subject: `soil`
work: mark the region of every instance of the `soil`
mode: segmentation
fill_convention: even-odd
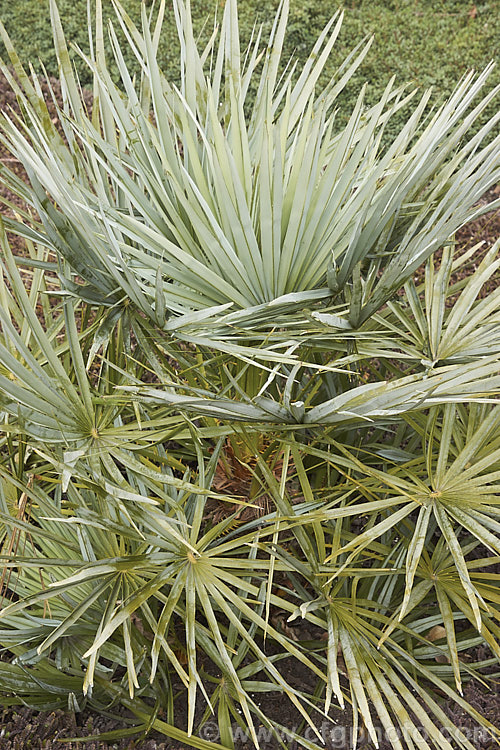
[[[146,738],[139,735],[132,739],[110,740],[90,739],[82,744],[82,739],[134,726],[134,717],[123,710],[110,715],[87,712],[75,713],[56,711],[40,713],[24,706],[0,709],[0,750],[23,750],[28,747],[37,750],[84,748],[88,750],[179,750],[190,747],[153,732]],[[460,231],[457,237],[459,248],[464,251],[483,240],[483,246],[474,256],[472,265],[459,273],[470,273],[484,254],[500,235],[500,210],[486,214]],[[494,725],[500,727],[500,681],[493,681],[488,688],[476,682],[466,683],[463,696],[474,708]],[[470,730],[471,743],[479,750],[487,750],[498,746],[478,731],[470,717],[455,702],[443,702],[443,708],[450,721],[450,727],[460,726]],[[280,693],[269,693],[262,698],[261,705],[266,714],[284,726],[293,727],[300,724],[300,716]],[[326,739],[325,748],[345,750],[353,746],[350,740],[350,714],[338,710],[332,715],[337,727]],[[18,109],[15,97],[4,77],[0,74],[0,110]],[[20,165],[0,143],[0,160],[20,177],[25,176]],[[175,705],[176,725],[182,729],[187,725],[186,699],[182,695]],[[303,686],[309,678],[309,673],[298,664],[286,678]],[[484,204],[500,197],[500,185],[483,197]],[[20,200],[0,187],[0,196],[21,207]],[[12,236],[11,241],[15,253],[24,254],[23,242]],[[358,747],[367,749],[374,746],[362,733],[358,739]],[[236,750],[250,750],[252,743],[243,739],[235,742]],[[490,281],[490,286],[483,291],[485,295],[498,285],[498,277]],[[267,750],[278,747],[277,743],[263,741],[261,746]],[[392,745],[382,740],[379,750],[392,750]],[[206,731],[206,739],[218,739]],[[297,746],[289,741],[286,745],[292,750]],[[58,83],[51,81],[56,91]],[[83,738],[77,742],[70,738]]]
[[[140,732],[133,738],[111,741],[100,740],[98,736],[113,731],[126,729],[136,723],[129,712],[119,710],[113,715],[104,715],[85,711],[78,714],[60,711],[36,712],[25,706],[0,710],[0,750],[54,750],[58,748],[64,750],[187,750],[193,746],[174,741],[153,731],[145,738]],[[464,698],[479,712],[495,726],[500,726],[500,681],[492,682],[489,690],[473,682],[467,683],[464,689]],[[325,750],[352,750],[351,712],[334,709],[331,713],[332,725],[318,718],[317,724],[325,741]],[[456,703],[444,703],[442,707],[449,720],[444,730],[452,733],[457,726],[471,741],[476,750],[492,750],[499,745],[485,734]],[[261,707],[270,718],[289,728],[301,725],[301,719],[295,709],[278,693],[269,693],[261,703]],[[214,732],[216,725],[210,721],[198,731],[198,736],[208,740],[217,741],[218,737]],[[186,721],[185,700],[181,700],[176,709],[176,725],[185,729]],[[276,741],[269,739],[265,731],[259,731],[262,750],[276,750],[280,747]],[[361,750],[373,750],[374,746],[362,729],[358,734],[357,747]],[[376,727],[380,739],[379,750],[393,750],[393,746],[385,739],[381,727]],[[235,740],[235,750],[251,750],[253,745],[250,739]],[[288,741],[286,747],[290,750],[299,750],[299,745],[294,741]],[[311,730],[302,728],[305,738],[314,739]],[[300,667],[294,670],[296,680],[301,680]]]

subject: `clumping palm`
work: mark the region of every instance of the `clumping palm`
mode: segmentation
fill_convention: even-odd
[[[289,4],[281,1],[268,41],[257,28],[246,49],[240,51],[236,0],[229,0],[206,48],[197,49],[188,1],[143,11],[141,31],[115,0],[116,22],[105,31],[100,0],[96,4],[87,53],[76,49],[94,75],[92,104],[78,85],[55,2],[51,1],[55,45],[59,62],[62,102],[52,93],[58,117],[51,117],[35,72],[27,73],[1,26],[11,65],[1,66],[19,100],[21,115],[2,113],[0,138],[28,175],[27,183],[2,165],[1,182],[21,198],[22,207],[7,204],[1,228],[0,337],[0,593],[0,699],[5,705],[101,710],[120,703],[136,715],[136,734],[154,730],[199,749],[235,747],[235,726],[257,744],[262,725],[283,744],[284,731],[305,748],[321,748],[325,722],[341,721],[374,743],[382,730],[395,748],[475,749],[459,727],[449,737],[443,700],[453,700],[494,738],[500,733],[462,697],[464,681],[499,676],[500,448],[500,292],[480,293],[499,269],[498,242],[478,262],[475,248],[466,254],[455,251],[454,232],[495,205],[477,202],[500,178],[499,113],[472,137],[467,134],[499,90],[486,87],[490,69],[466,76],[444,104],[390,81],[380,102],[368,106],[364,86],[347,118],[336,101],[370,49],[371,39],[351,52],[333,79],[324,83],[321,73],[341,28],[342,14],[332,17],[301,72],[281,57]],[[180,39],[180,84],[165,79],[156,59],[165,13],[174,15]],[[278,692],[297,721],[284,727],[265,695]],[[8,232],[24,238],[26,253],[16,258],[9,247]],[[218,722],[217,743],[199,736],[206,721]],[[394,138],[387,126],[403,110],[407,121]],[[127,70],[121,45],[130,45],[138,71]]]

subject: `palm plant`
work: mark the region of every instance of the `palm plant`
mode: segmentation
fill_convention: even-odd
[[[463,680],[497,672],[499,521],[499,295],[480,296],[500,264],[497,242],[470,276],[458,282],[453,274],[471,258],[455,251],[455,230],[496,204],[478,206],[478,199],[500,178],[498,116],[469,140],[467,131],[499,91],[482,94],[490,71],[464,77],[449,101],[431,109],[429,91],[420,96],[389,83],[380,102],[366,107],[364,88],[346,127],[336,127],[335,101],[369,50],[370,40],[349,54],[336,76],[319,91],[320,72],[342,27],[340,13],[326,26],[301,73],[279,63],[289,7],[282,1],[264,50],[259,29],[241,54],[235,0],[227,0],[220,26],[202,52],[194,43],[189,4],[176,0],[173,6],[181,44],[180,86],[164,79],[156,55],[166,3],[136,28],[116,1],[117,21],[138,62],[140,76],[128,73],[114,26],[108,29],[120,81],[113,82],[104,52],[101,1],[97,0],[89,54],[77,49],[94,75],[93,105],[88,108],[75,76],[55,2],[51,2],[55,44],[60,64],[62,104],[49,86],[58,118],[51,117],[37,76],[27,74],[1,26],[13,69],[2,67],[18,97],[22,115],[2,113],[0,138],[27,172],[27,184],[3,166],[1,180],[25,205],[4,217],[5,228],[26,240],[27,258],[15,258],[2,225],[0,406],[5,434],[0,445],[1,644],[11,657],[0,664],[2,700],[43,707],[124,704],[137,715],[136,733],[154,728],[194,747],[218,746],[196,736],[201,722],[216,714],[222,747],[234,747],[234,723],[258,745],[257,725],[267,727],[283,745],[283,728],[255,696],[279,690],[311,732],[291,732],[305,748],[321,746],[320,726],[336,702],[374,741],[380,724],[395,747],[470,748],[474,746],[460,730],[449,741],[439,728],[447,724],[441,698],[453,699],[496,738],[499,733],[461,697]],[[298,689],[282,667],[293,662],[310,675],[317,687]],[[387,124],[402,107],[410,111],[405,125],[391,142],[384,137]],[[178,728],[174,693],[187,693],[186,727]],[[490,650],[488,659],[474,659],[480,644]]]

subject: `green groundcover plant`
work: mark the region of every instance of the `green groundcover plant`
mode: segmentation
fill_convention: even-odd
[[[93,77],[91,105],[73,69],[55,1],[50,8],[63,97],[47,107],[37,75],[26,71],[1,26],[11,65],[2,68],[17,96],[21,113],[2,112],[1,141],[26,170],[27,182],[2,165],[1,182],[22,201],[4,204],[0,298],[0,571],[0,698],[5,705],[104,710],[121,703],[138,718],[135,727],[108,735],[108,739],[155,730],[195,748],[233,747],[236,725],[258,746],[257,728],[264,725],[285,747],[284,731],[308,749],[322,746],[321,728],[335,706],[375,743],[381,727],[396,750],[407,748],[475,748],[459,727],[449,738],[443,700],[453,700],[495,739],[500,733],[461,697],[465,680],[498,677],[499,644],[500,291],[480,294],[499,268],[498,242],[477,263],[474,249],[462,255],[455,250],[456,229],[493,207],[477,201],[500,179],[499,114],[471,136],[472,128],[499,92],[486,86],[491,68],[465,76],[447,102],[433,107],[430,92],[419,93],[389,82],[378,104],[367,106],[363,87],[346,124],[338,124],[337,99],[368,53],[371,39],[352,51],[325,87],[318,82],[343,20],[339,13],[327,24],[301,71],[290,61],[279,73],[289,5],[282,1],[267,41],[256,27],[248,48],[240,50],[236,1],[228,0],[207,47],[197,49],[188,2],[173,0],[180,43],[180,87],[169,82],[156,62],[165,4],[143,6],[140,30],[115,1],[116,19],[141,72],[131,78],[114,25],[104,28],[100,0],[89,28],[90,55],[78,51]],[[303,726],[284,727],[261,707],[260,695],[274,692],[292,705]],[[218,722],[218,744],[198,736],[206,720]],[[107,32],[121,80],[110,76],[104,41]],[[175,697],[187,695],[187,723],[178,725]],[[22,258],[10,250],[8,232],[25,240]],[[383,135],[404,111],[404,123],[388,144]],[[304,687],[288,676],[294,668],[309,675]]]

